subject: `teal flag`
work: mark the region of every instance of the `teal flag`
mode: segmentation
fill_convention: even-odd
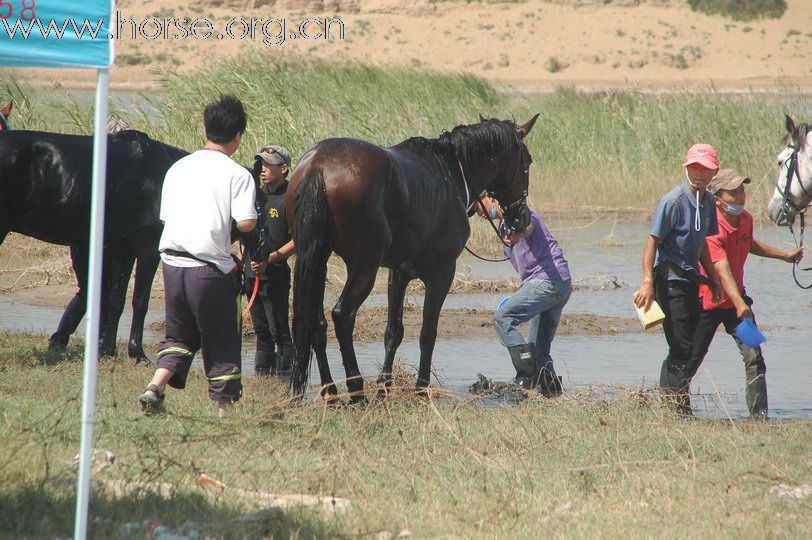
[[[0,0],[0,65],[16,66],[65,67],[79,67],[102,68],[110,67],[113,60],[113,40],[115,0]]]

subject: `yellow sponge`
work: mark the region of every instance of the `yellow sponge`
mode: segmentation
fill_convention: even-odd
[[[637,315],[644,329],[648,329],[661,323],[666,318],[662,310],[656,301],[652,301],[649,309],[645,311],[641,308],[634,305]]]

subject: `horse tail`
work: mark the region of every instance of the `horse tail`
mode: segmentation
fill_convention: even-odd
[[[326,239],[328,209],[327,204],[325,183],[322,171],[318,170],[307,174],[295,192],[294,206],[295,212],[295,232],[293,236],[296,248],[296,259],[294,273],[293,302],[293,333],[295,353],[291,369],[290,391],[295,396],[302,395],[306,387],[315,332],[319,331],[320,309],[322,311],[327,270],[327,261],[331,252]]]

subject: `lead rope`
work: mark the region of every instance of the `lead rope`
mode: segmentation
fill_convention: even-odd
[[[498,228],[495,226],[492,219],[486,210],[482,202],[480,197],[470,202],[470,193],[466,176],[460,160],[457,159],[466,195],[465,208],[466,216],[475,203],[479,203],[491,226],[502,244],[511,247],[506,243],[504,241],[499,234]],[[502,259],[492,259],[481,256],[470,249],[466,244],[463,248],[476,258],[488,262],[503,262],[509,260],[508,256]]]
[[[799,229],[799,236],[796,238],[795,232],[791,223],[788,223],[788,227],[791,233],[797,248],[801,248],[804,246],[803,241],[805,226],[805,209],[799,213],[800,226]],[[794,262],[792,270],[793,279],[798,287],[804,290],[812,289],[812,283],[806,286],[801,284],[797,276],[797,270],[806,271],[812,270],[812,267],[800,268],[799,262]]]

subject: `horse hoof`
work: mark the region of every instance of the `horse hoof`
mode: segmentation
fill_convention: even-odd
[[[378,386],[378,390],[376,394],[376,399],[386,399],[391,391],[392,381],[391,377],[386,377],[382,376],[377,379],[376,383]]]
[[[128,350],[128,357],[134,361],[134,365],[138,365],[142,363],[148,366],[152,364],[151,359],[141,350]]]
[[[430,399],[429,392],[429,388],[427,387],[416,387],[415,392],[416,397],[423,400],[428,400]]]
[[[338,398],[337,393],[337,389],[334,384],[330,384],[330,385],[323,388],[320,393],[322,399],[328,408],[341,408],[344,404],[342,400]]]
[[[368,406],[369,402],[366,396],[362,394],[355,394],[350,396],[350,403],[349,401],[350,406]]]

